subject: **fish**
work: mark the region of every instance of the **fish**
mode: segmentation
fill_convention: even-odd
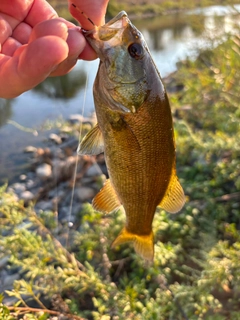
[[[97,123],[85,136],[78,147],[78,154],[85,155],[96,155],[104,152],[109,178],[92,202],[93,208],[97,211],[107,214],[116,211],[121,207],[125,210],[126,220],[125,226],[112,244],[112,248],[127,242],[132,242],[136,253],[146,260],[153,261],[154,257],[154,237],[152,229],[152,222],[158,206],[170,213],[175,213],[181,210],[185,203],[185,195],[176,173],[176,161],[173,122],[168,97],[159,72],[155,64],[142,34],[132,23],[125,11],[121,11],[118,15],[103,26],[95,26],[92,30],[84,31],[84,35],[87,41],[98,54],[100,61],[93,88],[93,92]]]

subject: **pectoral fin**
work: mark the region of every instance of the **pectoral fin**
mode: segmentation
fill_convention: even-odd
[[[184,192],[176,174],[175,169],[174,171],[171,178],[166,192],[162,200],[159,205],[159,207],[163,208],[165,210],[170,213],[176,213],[181,210],[184,205],[186,200],[185,197]]]
[[[149,261],[153,261],[154,253],[153,232],[152,232],[148,235],[139,235],[130,233],[125,227],[121,232],[112,244],[112,248],[117,246],[118,245],[128,242],[133,242],[134,248],[137,254],[138,254],[143,258]]]
[[[80,155],[96,155],[101,153],[104,152],[104,143],[102,133],[97,123],[85,136],[82,140],[78,147],[77,152]]]
[[[118,209],[121,205],[121,204],[115,191],[111,184],[110,180],[108,179],[105,183],[103,187],[100,191],[94,198],[92,202],[93,208],[97,211],[105,213],[110,213]]]

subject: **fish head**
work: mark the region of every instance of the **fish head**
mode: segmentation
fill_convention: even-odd
[[[102,91],[107,97],[109,104],[115,109],[120,109],[125,112],[136,112],[148,95],[149,89],[149,82],[147,78],[149,69],[149,66],[153,64],[150,53],[142,34],[131,22],[127,16],[126,12],[122,11],[114,18],[106,24],[84,33],[86,38],[89,43],[97,53],[101,61],[97,77],[101,78],[101,82],[98,80],[98,91]]]

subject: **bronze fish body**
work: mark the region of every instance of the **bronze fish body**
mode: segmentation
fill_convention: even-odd
[[[104,186],[93,200],[93,206],[96,210],[106,213],[112,212],[122,205],[126,214],[126,225],[112,246],[118,245],[125,242],[133,242],[136,252],[148,260],[152,260],[154,255],[152,224],[157,205],[171,213],[178,212],[183,206],[185,202],[185,196],[176,174],[175,146],[171,110],[165,89],[158,71],[142,35],[131,23],[126,13],[122,11],[113,19],[103,26],[85,32],[86,39],[99,55],[100,61],[98,72],[94,84],[94,99],[98,124],[85,136],[78,149],[79,154],[97,154],[104,151],[109,178]]]

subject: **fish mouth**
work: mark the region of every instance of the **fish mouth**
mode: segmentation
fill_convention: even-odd
[[[97,42],[104,41],[108,41],[112,39],[120,30],[124,30],[125,29],[127,25],[129,25],[130,21],[126,12],[125,11],[121,11],[120,13],[103,26],[96,26],[91,30],[86,30],[82,29],[83,34],[87,40],[92,46],[96,51],[99,46],[95,43]]]

